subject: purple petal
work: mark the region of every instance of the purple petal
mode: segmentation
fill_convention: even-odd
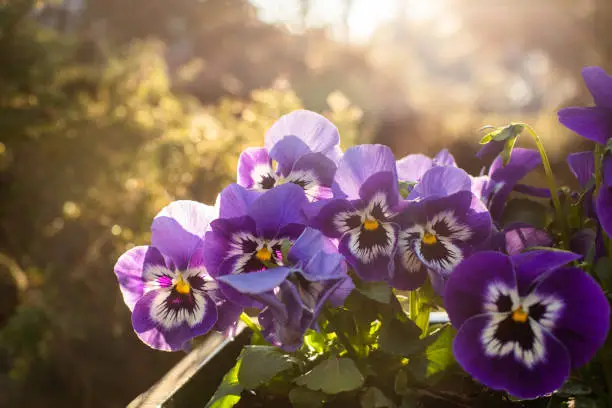
[[[182,200],[174,202],[163,208],[154,219],[151,228],[152,232],[151,239],[152,245],[159,249],[161,253],[171,258],[179,269],[185,269],[193,253],[200,244],[201,239],[209,228],[210,222],[218,216],[218,208],[206,205],[193,201]]]
[[[594,260],[597,260],[602,257],[605,256],[606,252],[605,244],[601,233],[601,229],[596,229],[586,228],[577,231],[573,234],[570,240],[570,250],[581,255],[586,258],[589,254],[594,244],[595,246],[595,256]]]
[[[429,170],[433,165],[433,160],[428,156],[421,154],[411,154],[397,161],[396,166],[399,180],[409,182],[418,182],[428,169]]]
[[[603,160],[602,169],[603,181],[603,185],[609,188],[612,187],[612,156],[606,156]]]
[[[572,172],[577,179],[581,187],[584,188],[594,175],[594,155],[592,151],[586,151],[582,152],[573,153],[569,154],[567,158],[567,162]]]
[[[303,261],[307,261],[321,251],[328,254],[337,253],[337,247],[331,240],[327,238],[319,231],[313,228],[306,228],[304,231],[295,242],[288,254],[288,258],[293,262]]]
[[[502,357],[490,357],[485,354],[485,347],[481,339],[482,334],[490,319],[489,315],[481,315],[470,318],[462,325],[453,342],[453,353],[457,361],[470,375],[483,384],[493,389],[505,390],[512,395],[524,399],[531,399],[551,393],[560,387],[570,374],[570,361],[568,353],[564,346],[553,336],[548,331],[543,331],[542,345],[546,354],[544,361],[537,363],[530,368],[515,359],[513,351]]]
[[[223,333],[227,337],[234,338],[239,317],[243,310],[242,307],[230,301],[223,301],[217,304],[218,318],[212,330]]]
[[[505,245],[505,250],[509,255],[513,255],[521,253],[527,248],[535,246],[551,246],[553,243],[552,239],[548,233],[544,230],[538,229],[526,224],[517,223],[508,226],[504,229]]]
[[[262,271],[232,275],[227,275],[218,277],[218,280],[227,284],[242,294],[258,294],[272,290],[280,285],[292,271],[292,269],[287,267],[277,267],[275,268],[267,269]]]
[[[287,351],[291,352],[297,350],[301,345],[303,341],[303,334],[313,322],[312,318],[309,318],[309,313],[305,310],[295,287],[289,283],[285,283],[279,292],[277,302],[265,303],[269,306],[259,316],[259,321],[262,327],[262,333],[266,341]]]
[[[298,160],[303,156],[312,152],[305,142],[295,136],[288,135],[286,136],[275,144],[270,151],[270,155],[278,164],[278,175],[287,176]]]
[[[579,367],[588,362],[605,342],[610,324],[610,305],[601,289],[594,279],[579,268],[561,268],[547,275],[532,292],[541,295],[552,295],[560,299],[563,303],[561,314],[551,330],[552,334],[563,343],[569,352],[573,369]]]
[[[266,176],[274,175],[271,159],[266,148],[247,148],[241,153],[238,161],[237,178],[237,183],[242,186],[249,189],[256,188],[262,188],[261,183],[262,179]]]
[[[436,165],[441,166],[446,166],[457,167],[457,165],[455,159],[452,154],[447,150],[449,149],[442,149],[439,153],[434,156],[433,161]]]
[[[336,170],[337,166],[332,160],[320,153],[310,153],[304,155],[297,160],[287,177],[290,182],[300,185],[305,189],[307,195],[314,200],[319,200],[332,197],[331,188]]]
[[[305,110],[297,110],[283,116],[273,124],[266,134],[265,139],[265,146],[271,153],[273,159],[278,160],[272,152],[278,143],[288,136],[292,136],[301,141],[304,146],[306,146],[309,152],[317,153],[322,153],[331,159],[335,161],[339,158],[339,151],[338,151],[339,139],[338,128],[326,118],[314,112]]]
[[[558,119],[561,124],[583,137],[600,144],[605,144],[612,134],[612,117],[610,109],[599,107],[589,107],[585,108],[575,107],[570,107],[558,110]]]
[[[191,328],[186,322],[170,329],[152,320],[151,311],[153,301],[160,292],[160,290],[154,290],[144,295],[135,305],[132,316],[132,323],[135,331],[138,336],[144,343],[153,348],[164,351],[176,351],[181,350],[186,342],[195,337],[206,333],[212,328],[217,319],[217,310],[215,304],[208,296],[204,296],[205,304],[200,306],[205,310],[202,320]]]
[[[248,214],[255,222],[257,227],[258,235],[271,238],[276,236],[279,231],[285,226],[289,224],[306,224],[306,218],[304,212],[304,208],[308,202],[304,192],[302,188],[294,184],[285,184],[268,191],[255,200],[248,209]]]
[[[497,141],[493,140],[482,146],[482,147],[475,156],[481,160],[487,161],[492,160],[503,151],[506,143],[505,141]]]
[[[385,281],[389,279],[394,269],[394,250],[388,255],[380,253],[369,262],[365,262],[353,254],[350,248],[351,233],[346,233],[340,241],[339,248],[340,253],[344,255],[348,264],[352,266],[356,274],[364,281]],[[393,226],[393,227],[397,235],[397,227]]]
[[[342,232],[337,227],[334,222],[334,220],[338,214],[345,212],[355,212],[355,203],[351,203],[350,201],[342,199],[334,199],[325,202],[319,212],[317,216],[312,219],[311,224],[313,227],[319,230],[328,237],[335,238],[341,238]]]
[[[145,284],[143,277],[144,270],[147,266],[152,265],[166,266],[164,258],[156,248],[148,246],[139,246],[131,249],[124,253],[118,260],[114,268],[114,271],[117,277],[123,297],[125,303],[131,311],[135,304],[144,294]]]
[[[426,172],[410,194],[408,198],[413,199],[434,196],[446,196],[461,191],[471,191],[471,177],[463,170],[456,167],[434,167]]]
[[[390,285],[394,288],[401,290],[413,290],[422,286],[426,281],[428,272],[426,267],[418,258],[412,249],[398,247],[398,249],[395,260],[393,273],[389,280]]]
[[[249,207],[262,193],[257,191],[249,190],[237,184],[231,184],[222,190],[219,196],[219,218],[230,218],[245,216]]]
[[[517,287],[512,263],[508,257],[502,253],[490,251],[482,251],[474,254],[461,262],[455,269],[447,281],[444,296],[445,308],[454,327],[460,328],[467,319],[484,312],[483,306],[488,288],[491,284],[500,282],[511,288]]]
[[[332,291],[327,299],[333,307],[339,307],[343,306],[346,299],[351,293],[355,289],[355,285],[352,279],[348,276],[342,280],[340,284]]]
[[[366,180],[361,187],[359,194],[365,206],[376,194],[380,193],[384,194],[386,204],[392,211],[401,198],[399,191],[397,179],[395,173],[385,172],[381,172],[373,175]]]
[[[397,185],[397,176],[395,159],[391,150],[387,146],[381,145],[359,145],[348,149],[340,161],[338,167],[335,177],[335,181],[333,186],[334,196],[351,200],[360,198],[360,191],[363,184],[373,175],[382,172],[391,173],[393,184]]]
[[[602,186],[597,197],[596,202],[596,212],[601,226],[608,236],[612,236],[612,187],[604,187]]]
[[[241,232],[246,232],[255,236],[255,223],[250,217],[245,216],[229,219],[219,218],[211,223],[212,231],[207,232],[204,238],[202,245],[194,253],[192,257],[192,263],[195,258],[203,264],[212,276],[218,276],[221,272],[221,266],[230,256],[230,243],[234,234]]]
[[[605,70],[603,68],[595,66],[583,68],[582,73],[585,83],[595,102],[598,106],[612,109],[612,77],[606,74]]]
[[[553,270],[565,265],[582,257],[581,255],[571,252],[552,248],[548,250],[538,250],[530,251],[510,256],[516,272],[518,288],[520,296],[524,296],[528,293],[531,286],[537,279],[541,279],[545,277],[547,273]]]

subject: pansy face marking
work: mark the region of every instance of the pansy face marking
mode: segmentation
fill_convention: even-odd
[[[334,225],[341,234],[350,234],[349,247],[352,253],[364,263],[370,263],[378,257],[382,255],[390,256],[396,243],[395,233],[390,220],[394,215],[389,209],[386,200],[386,195],[383,193],[377,193],[371,199],[367,206],[361,210],[357,210],[341,212],[336,215],[333,220]]]
[[[251,177],[254,181],[253,189],[259,191],[266,191],[283,184],[292,183],[302,187],[310,201],[325,194],[325,189],[314,171],[310,170],[294,170],[286,176],[278,175],[274,172],[270,166],[266,165],[258,165],[252,170]]]
[[[217,289],[217,285],[203,267],[191,268],[184,271],[173,271],[163,266],[151,266],[145,270],[146,287],[145,292],[159,290],[152,302],[150,310],[150,318],[168,330],[178,327],[184,323],[192,327],[198,325],[202,320],[206,312],[206,300],[207,292]]]
[[[400,236],[399,248],[402,254],[403,266],[409,271],[418,271],[420,266],[418,260],[422,260],[427,266],[439,271],[448,271],[455,267],[463,258],[460,248],[453,243],[454,240],[463,241],[469,240],[473,234],[469,227],[459,222],[451,210],[438,213],[424,224],[416,224],[401,231]]]
[[[239,232],[232,235],[228,257],[232,257],[237,256],[237,259],[232,269],[231,274],[237,274],[247,272],[259,271],[265,269],[271,265],[278,266],[283,264],[282,259],[281,246],[283,241],[290,239],[288,238],[279,238],[266,240],[265,238],[256,237],[249,233],[245,232]]]
[[[484,307],[490,316],[490,321],[483,331],[480,340],[484,346],[485,354],[490,357],[502,357],[512,353],[515,359],[529,368],[546,359],[546,350],[544,346],[544,330],[552,330],[564,307],[563,301],[551,295],[538,295],[536,291],[520,299],[517,292],[499,281],[488,286]]]

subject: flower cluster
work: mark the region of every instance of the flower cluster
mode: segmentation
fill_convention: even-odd
[[[612,233],[612,127],[612,80],[600,68],[587,68],[583,74],[597,105],[592,108],[569,108],[558,112],[561,123],[600,145],[595,151],[571,154],[568,161],[582,188],[573,194],[554,188],[544,190],[520,184],[525,175],[548,161],[543,152],[513,147],[526,124],[497,129],[482,140],[488,143],[481,153],[499,153],[486,172],[474,177],[459,167],[447,149],[432,158],[416,153],[397,160],[389,148],[382,145],[361,145],[340,150],[338,129],[323,116],[307,111],[297,111],[281,117],[267,132],[264,147],[246,149],[239,158],[237,182],[222,190],[214,207],[191,201],[172,202],[153,219],[151,245],[134,247],[119,258],[115,270],[126,305],[130,308],[135,332],[144,343],[159,350],[173,351],[186,348],[192,339],[213,329],[231,335],[243,312],[257,310],[261,334],[267,342],[289,353],[301,349],[306,332],[320,329],[322,311],[340,308],[351,311],[344,303],[352,292],[372,282],[383,282],[398,292],[432,289],[457,331],[452,350],[458,363],[481,384],[524,398],[533,398],[553,392],[563,385],[572,370],[587,363],[606,340],[610,321],[610,305],[591,268],[610,249],[607,236]],[[539,226],[510,217],[509,197],[515,192],[550,201],[563,217]]]

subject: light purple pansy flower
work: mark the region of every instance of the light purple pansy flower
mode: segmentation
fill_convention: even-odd
[[[491,251],[479,252],[466,259],[457,267],[447,283],[445,298],[445,306],[452,324],[459,329],[453,343],[453,352],[460,365],[477,380],[493,389],[504,390],[518,398],[534,398],[548,394],[559,388],[568,377],[571,370],[581,366],[592,358],[605,341],[610,325],[610,306],[605,296],[595,281],[581,269],[562,266],[579,258],[578,254],[556,250],[538,250],[510,256]]]
[[[612,79],[601,67],[587,67],[582,70],[582,75],[585,83],[595,102],[595,106],[583,108],[584,107],[571,107],[562,109],[558,111],[558,119],[564,126],[584,137],[597,143],[605,145],[612,136]]]
[[[424,177],[413,192],[429,193],[417,200],[409,201],[399,216],[395,219],[400,227],[394,274],[391,281],[392,286],[409,291],[424,284],[428,271],[436,291],[442,294],[444,283],[455,267],[487,240],[491,232],[491,218],[484,204],[469,190],[469,184],[465,185],[468,189],[447,193],[443,185],[447,171],[442,171],[435,177]],[[429,182],[435,183],[431,188],[422,185]]]
[[[398,225],[391,220],[398,212],[401,197],[399,193],[395,159],[390,149],[382,145],[361,145],[348,149],[340,161],[333,185],[334,198],[320,203],[318,214],[312,218],[312,225],[323,232],[327,237],[340,239],[339,249],[360,278],[367,281],[383,281],[389,278],[393,270],[393,260],[397,242]]]
[[[303,210],[308,201],[304,192],[299,186],[292,184],[282,185],[263,193],[254,192],[235,184],[229,186],[222,191],[219,199],[220,217],[211,223],[211,231],[206,234],[204,241],[207,250],[205,264],[212,276],[235,275],[263,271],[271,265],[279,265],[283,264],[281,248],[284,241],[293,242],[301,235],[307,223]],[[260,307],[253,299],[238,292],[221,282],[220,288],[230,300],[245,307]]]
[[[443,166],[457,167],[456,161],[452,155],[447,149],[443,149],[432,158],[422,154],[411,154],[404,157],[396,162],[397,172],[399,181],[406,183],[411,187],[420,182],[425,173],[433,167]]]
[[[291,183],[296,184],[303,188],[310,201],[331,197],[331,186],[336,168],[336,164],[342,154],[339,144],[339,134],[337,128],[328,119],[314,112],[303,110],[298,110],[281,117],[267,132],[265,138],[265,147],[259,148],[249,148],[243,151],[239,158],[237,183],[245,188],[260,191],[265,191],[284,183]],[[273,160],[277,163],[277,167],[273,167]]]
[[[241,310],[238,306],[226,301],[218,290],[218,286],[204,266],[205,250],[202,237],[209,228],[210,222],[217,217],[217,208],[191,201],[176,201],[164,208],[155,218],[152,224],[151,246],[139,246],[131,249],[120,257],[114,268],[125,303],[132,312],[132,321],[135,332],[142,341],[153,348],[166,351],[181,350],[190,339],[214,329],[221,331],[231,330]],[[218,321],[219,315],[223,315],[223,319]]]
[[[226,275],[218,279],[233,287],[236,291],[251,296],[266,307],[259,315],[263,335],[267,341],[287,351],[294,351],[302,345],[304,332],[310,328],[315,328],[316,319],[323,305],[328,301],[336,306],[341,306],[354,286],[347,272],[347,268],[343,256],[339,254],[335,245],[318,231],[308,227],[300,236],[289,251],[286,259],[282,266],[265,270],[256,274]]]

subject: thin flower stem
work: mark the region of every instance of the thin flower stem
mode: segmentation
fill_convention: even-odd
[[[353,347],[350,341],[342,331],[336,328],[332,321],[332,315],[330,311],[327,307],[322,308],[322,313],[325,318],[328,322],[328,327],[332,329],[336,334],[338,339],[342,345],[346,350],[349,356],[356,360],[360,358],[357,353]]]
[[[559,199],[558,190],[549,160],[542,141],[533,128],[527,124],[521,123],[532,137],[541,156],[545,174],[546,176],[548,187],[551,193],[551,197],[556,213],[558,222],[560,223],[563,235],[563,243],[566,248],[569,244],[569,234],[567,228],[567,224],[561,203]]]
[[[601,144],[596,144],[594,154],[594,165],[595,185],[595,189],[594,196],[597,196],[599,190],[601,186],[603,180],[602,167],[604,150],[604,146],[600,145]]]
[[[261,334],[261,330],[258,324],[253,321],[250,316],[249,316],[244,312],[242,312],[240,316],[240,320],[245,323],[248,328],[251,329],[254,333]]]

